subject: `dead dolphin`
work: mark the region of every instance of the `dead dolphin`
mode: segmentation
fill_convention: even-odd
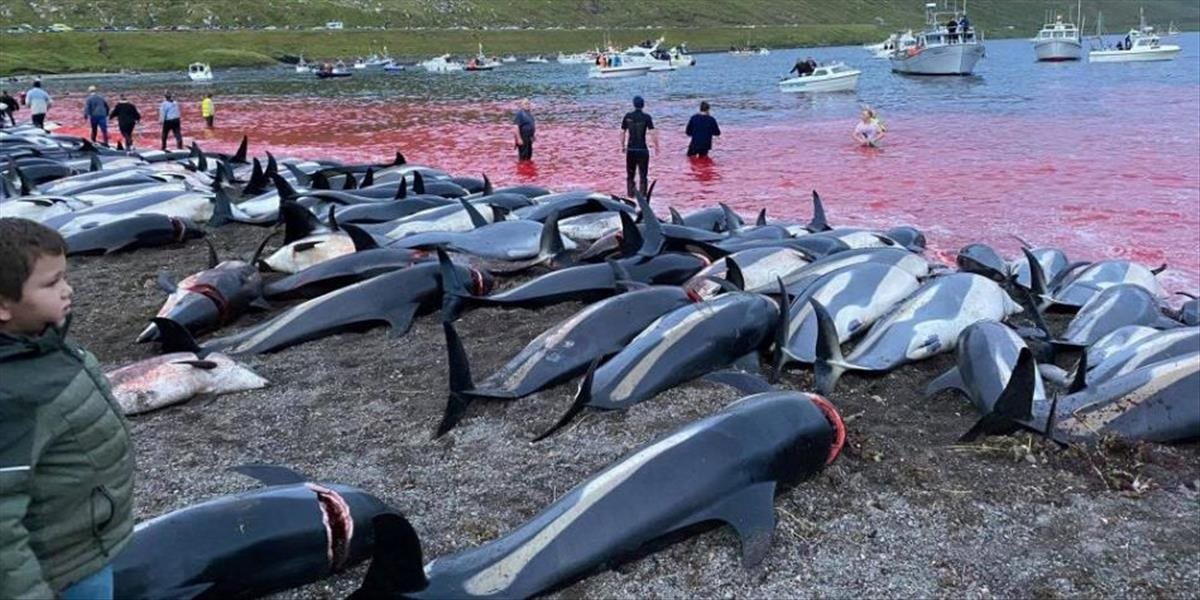
[[[263,296],[269,300],[282,299],[312,298],[388,272],[433,260],[433,256],[425,251],[396,248],[380,248],[370,236],[354,225],[343,225],[343,229],[350,237],[355,246],[355,252],[323,261],[286,277],[267,283],[263,289]]]
[[[342,331],[363,329],[380,324],[387,324],[395,337],[406,333],[417,315],[440,307],[442,294],[439,264],[424,263],[386,273],[299,304],[269,320],[233,335],[208,340],[201,346],[207,349],[219,349],[231,354],[272,352],[300,343],[322,338]],[[459,277],[473,282],[477,293],[485,293],[490,289],[491,279],[485,273],[466,267],[456,266]],[[160,335],[166,351],[178,347],[176,340]]]
[[[1022,256],[1009,263],[1009,275],[1014,276],[1017,284],[1028,289],[1032,288],[1032,277],[1030,267],[1030,257],[1039,264],[1046,281],[1052,281],[1069,266],[1069,262],[1065,253],[1057,248],[1034,248],[1027,242],[1019,237],[1014,236],[1028,253],[1022,251]]]
[[[837,456],[844,438],[844,426],[831,404],[816,395],[778,390],[745,397],[713,415],[687,425],[639,449],[579,485],[528,522],[492,542],[433,560],[422,569],[420,543],[412,526],[400,516],[381,516],[376,522],[376,554],[360,588],[351,597],[355,599],[407,597],[418,598],[529,598],[557,589],[602,567],[620,563],[665,536],[694,530],[697,524],[714,520],[731,525],[742,540],[742,561],[745,566],[757,565],[768,553],[775,521],[774,498],[779,489],[790,487],[820,471]]]
[[[959,391],[968,397],[978,412],[984,416],[993,414],[997,403],[1010,381],[1023,352],[1030,353],[1025,343],[1012,328],[993,320],[984,320],[970,325],[960,334],[956,350],[956,366],[934,380],[925,389],[924,396],[929,397],[945,390]],[[1044,424],[1050,413],[1044,384],[1035,371],[1033,375],[1035,379],[1030,418],[1024,421],[1032,426]]]
[[[1174,358],[1181,355],[1200,351],[1200,327],[1182,327],[1158,332],[1105,356],[1095,362],[1091,362],[1091,353],[1087,354],[1077,369],[1082,368],[1086,371],[1085,380],[1087,385],[1095,385],[1150,364]]]
[[[978,243],[972,243],[962,248],[956,256],[956,262],[960,271],[982,275],[994,281],[1001,282],[1007,281],[1009,276],[1009,265],[996,251],[986,244]]]
[[[685,288],[693,291],[702,298],[710,298],[721,292],[723,287],[712,278],[728,278],[731,261],[739,268],[737,285],[746,291],[760,293],[766,291],[771,291],[777,279],[782,279],[785,285],[810,262],[808,255],[788,248],[765,247],[745,250],[726,256],[724,260],[716,262],[700,271],[688,281],[683,284]]]
[[[823,275],[810,285],[790,304],[786,345],[776,368],[777,374],[791,361],[810,363],[815,362],[818,324],[809,299],[814,299],[825,307],[833,319],[841,344],[864,331],[894,306],[905,299],[920,287],[919,279],[900,267],[882,263],[866,262],[850,265]]]
[[[931,270],[929,261],[917,254],[898,248],[867,248],[848,250],[818,259],[803,268],[788,284],[788,292],[795,295],[803,293],[804,289],[822,276],[849,266],[867,263],[877,263],[895,266],[904,270],[920,280],[927,278]]]
[[[321,223],[311,211],[291,201],[285,201],[280,204],[280,216],[284,224],[284,245],[266,257],[262,262],[272,270],[285,273],[296,273],[312,266],[354,251],[354,243],[350,236],[341,229],[334,217],[334,208],[330,209],[330,224],[327,226]]]
[[[361,489],[335,484],[315,483],[281,466],[244,466],[231,469],[261,481],[266,487],[230,496],[219,497],[162,515],[138,524],[127,547],[113,559],[114,597],[132,600],[168,598],[243,598],[258,597],[314,582],[351,567],[372,555],[374,534],[373,521],[378,516],[395,512],[383,502]]]
[[[262,242],[249,262],[238,260],[220,261],[215,248],[209,242],[209,268],[189,276],[177,284],[171,281],[165,272],[161,272],[158,281],[160,288],[170,294],[157,315],[171,320],[183,326],[192,334],[204,333],[231,322],[253,304],[269,309],[262,297],[262,279],[256,266],[258,257],[270,237]],[[150,324],[135,340],[140,343],[152,340],[157,336],[156,325]]]
[[[942,352],[953,350],[961,332],[972,323],[989,319],[999,321],[1021,309],[998,284],[980,275],[969,273],[953,273],[931,279],[885,317],[874,324],[851,353],[843,358],[835,326],[828,312],[818,302],[813,305],[819,323],[815,380],[818,391],[825,393],[833,389],[841,375],[847,370],[888,371],[906,363],[924,359]]]
[[[1155,298],[1165,297],[1165,293],[1155,276],[1166,266],[1152,270],[1140,264],[1126,260],[1107,260],[1091,264],[1075,272],[1070,278],[1063,281],[1058,288],[1052,291],[1054,304],[1069,308],[1080,308],[1105,289],[1123,283],[1141,286]],[[1042,280],[1046,281],[1043,273]]]
[[[459,421],[471,400],[477,398],[514,399],[529,395],[582,374],[592,362],[617,353],[631,340],[664,314],[696,301],[679,287],[653,286],[626,292],[590,305],[566,320],[548,329],[529,343],[500,369],[477,384],[473,383],[465,350],[451,322],[444,323],[449,356],[450,392],[445,415],[436,432],[441,436]]]
[[[567,424],[583,409],[589,407],[605,410],[626,409],[680,383],[726,367],[742,359],[748,359],[757,364],[757,352],[774,340],[781,346],[778,340],[786,330],[787,309],[764,295],[735,291],[701,302],[680,307],[656,320],[621,350],[601,366],[593,362],[571,406],[555,425],[537,437],[535,441],[543,439]]]
[[[1178,323],[1162,314],[1160,301],[1144,288],[1135,284],[1119,284],[1107,288],[1092,297],[1078,312],[1068,325],[1064,335],[1054,343],[1063,346],[1085,347],[1123,326],[1130,325],[1142,325],[1158,328],[1175,327]]]
[[[154,247],[180,243],[190,239],[196,239],[205,236],[205,231],[186,219],[170,217],[158,214],[145,214],[126,217],[111,221],[64,236],[68,250],[68,255],[104,254],[141,247]]]

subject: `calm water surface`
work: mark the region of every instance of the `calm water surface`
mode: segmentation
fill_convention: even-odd
[[[924,229],[935,252],[945,260],[969,241],[989,242],[1010,257],[1019,253],[1014,233],[1037,245],[1057,245],[1079,260],[1118,256],[1171,267],[1163,276],[1169,290],[1195,290],[1200,280],[1200,35],[1191,32],[1168,40],[1184,47],[1176,61],[1140,64],[1036,63],[1027,40],[988,41],[987,55],[970,78],[916,78],[891,73],[887,62],[854,47],[772,51],[770,56],[741,58],[723,54],[699,55],[696,68],[623,80],[588,81],[583,65],[507,65],[492,73],[358,72],[350,79],[319,81],[283,69],[219,71],[215,84],[190,85],[177,74],[100,81],[110,93],[125,89],[153,120],[160,91],[172,88],[183,100],[186,133],[206,148],[232,150],[243,133],[250,135],[252,153],[381,162],[400,149],[410,160],[464,174],[486,173],[498,184],[533,182],[555,189],[583,186],[620,193],[624,190],[624,161],[619,149],[619,122],[633,95],[642,94],[661,134],[662,154],[651,159],[651,175],[659,180],[654,201],[661,210],[724,202],[749,212],[765,205],[772,216],[807,218],[809,190],[819,190],[834,223],[877,226],[912,224]],[[841,60],[863,71],[857,92],[808,96],[780,94],[775,83],[799,56],[825,61]],[[709,161],[688,161],[683,127],[701,99],[710,101],[723,132]],[[532,97],[539,126],[533,164],[517,165],[511,143],[511,115],[515,98]],[[851,142],[850,133],[861,104],[875,106],[890,129],[882,149],[861,149]],[[52,116],[74,130],[86,80],[50,83],[62,101]],[[197,103],[205,89],[216,93],[218,130],[203,132]]]

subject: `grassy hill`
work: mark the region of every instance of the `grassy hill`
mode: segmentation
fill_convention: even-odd
[[[103,0],[0,0],[0,30],[21,25],[43,28],[56,23],[88,29],[136,27],[140,29],[186,27],[192,31],[99,31],[37,34],[0,33],[0,74],[176,69],[196,60],[206,60],[219,67],[264,64],[301,53],[312,58],[363,55],[386,45],[394,55],[410,57],[469,52],[480,42],[494,53],[549,53],[590,49],[607,36],[620,45],[665,33],[669,41],[688,41],[693,50],[718,49],[745,42],[773,47],[873,42],[893,30],[921,25],[923,0],[267,0],[211,0],[206,2]],[[1073,10],[1074,2],[1037,0],[970,0],[971,21],[991,37],[1029,36],[1038,29],[1048,12]],[[1083,8],[1091,24],[1102,10],[1107,29],[1114,33],[1136,24],[1138,6],[1145,6],[1150,22],[1164,25],[1171,20],[1182,29],[1200,29],[1200,3],[1195,0],[1089,0]],[[315,31],[310,28],[335,20],[345,22],[346,31]],[[98,51],[101,36],[110,50],[106,57]],[[299,31],[244,29],[267,27],[304,29]]]

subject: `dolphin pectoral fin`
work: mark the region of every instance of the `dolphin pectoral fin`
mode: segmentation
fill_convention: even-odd
[[[740,357],[733,362],[733,366],[743,371],[751,373],[759,373],[761,370],[761,365],[757,351],[753,351]]]
[[[703,380],[731,387],[743,394],[754,394],[775,390],[769,382],[758,375],[741,371],[725,370],[703,375]]]
[[[1006,435],[1026,426],[1032,418],[1032,404],[1037,372],[1031,352],[1027,349],[1022,349],[1007,385],[995,402],[990,413],[984,416],[967,432],[959,438],[959,442],[968,442],[987,435]]]
[[[928,399],[943,391],[950,390],[954,390],[966,393],[966,388],[961,376],[961,373],[958,367],[953,367],[945,373],[931,381],[926,387],[923,393],[924,398]]]
[[[254,479],[268,486],[307,483],[310,479],[287,467],[276,465],[248,464],[231,467],[227,470],[235,472]]]
[[[374,538],[372,560],[361,586],[349,596],[348,600],[368,600],[399,597],[403,594],[421,590],[428,586],[428,580],[425,575],[420,541],[412,525],[400,513],[383,513],[372,518]]]
[[[192,367],[204,370],[211,370],[217,368],[218,364],[216,362],[207,360],[181,360],[177,361],[173,361],[173,364],[182,364],[192,366]]]
[[[592,361],[571,405],[558,421],[548,429],[531,440],[533,442],[538,442],[548,437],[566,425],[587,406],[591,399],[591,388],[594,382],[595,372],[601,359],[597,358]]]
[[[391,330],[389,335],[393,338],[401,337],[406,334],[411,327],[416,313],[419,307],[418,303],[406,303],[387,311],[381,318],[389,323]]]
[[[685,526],[708,520],[717,520],[727,523],[736,530],[741,540],[743,567],[753,567],[762,561],[769,550],[776,519],[774,507],[774,500],[776,484],[773,480],[752,485],[724,499],[714,506],[691,519]]]
[[[161,290],[169,294],[174,293],[177,289],[177,284],[171,277],[167,271],[160,271],[156,279],[156,286]]]

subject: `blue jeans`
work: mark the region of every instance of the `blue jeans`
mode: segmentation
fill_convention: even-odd
[[[114,594],[113,569],[110,564],[100,571],[89,577],[62,591],[59,597],[63,600],[113,600]]]
[[[91,132],[91,141],[95,143],[97,135],[97,128],[103,133],[103,143],[108,144],[108,136],[107,117],[103,116],[91,116],[90,118]]]

